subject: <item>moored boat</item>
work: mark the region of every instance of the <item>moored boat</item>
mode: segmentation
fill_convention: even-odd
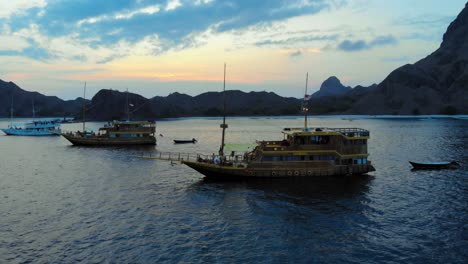
[[[155,131],[156,127],[156,123],[153,121],[114,121],[100,128],[97,133],[86,131],[68,132],[60,134],[73,144],[76,145],[101,146],[135,145],[156,145]]]
[[[56,136],[60,135],[61,131],[61,124],[56,120],[39,120],[23,123],[13,123],[13,114],[14,110],[13,105],[13,94],[11,99],[10,118],[10,123],[8,128],[1,129],[6,135],[17,136]],[[33,120],[35,117],[34,100],[32,102],[32,106]]]
[[[193,144],[197,142],[198,141],[194,138],[192,139],[183,139],[173,140],[175,144],[184,144],[193,143]]]
[[[155,135],[156,125],[156,121],[130,121],[130,109],[129,111],[130,104],[128,100],[128,90],[127,92],[126,108],[127,112],[127,121],[116,121],[110,122],[103,127],[99,128],[98,132],[88,131],[86,130],[85,121],[86,107],[84,99],[83,102],[83,127],[82,131],[71,132],[67,132],[60,134],[74,145],[91,146],[114,146],[149,145],[156,145],[156,139]],[[86,98],[86,84],[85,82],[83,98]]]
[[[307,124],[308,98],[306,80],[306,93],[303,105],[305,119],[303,128],[283,128],[283,139],[275,141],[257,141],[255,148],[247,152],[240,152],[232,151],[226,156],[224,152],[225,131],[228,127],[225,114],[223,118],[221,143],[219,154],[206,155],[198,154],[168,153],[161,153],[154,157],[143,157],[165,160],[177,160],[191,168],[212,179],[242,179],[308,177],[327,176],[356,175],[376,171],[368,159],[367,144],[370,134],[368,130],[357,128],[309,128]],[[226,106],[224,98],[224,114]]]
[[[417,162],[409,161],[409,162],[413,167],[413,169],[456,169],[460,167],[460,165],[458,162],[454,161],[449,162],[445,161],[441,162]]]
[[[59,136],[61,132],[60,128],[61,124],[53,120],[47,121],[49,120],[43,120],[39,121],[33,121],[26,123],[11,123],[7,129],[1,129],[6,135],[21,136]]]
[[[259,141],[253,151],[242,154],[236,153],[229,155],[213,155],[209,156],[197,155],[195,160],[183,157],[182,163],[211,178],[273,178],[353,175],[364,174],[375,170],[368,158],[367,147],[367,141],[370,135],[369,131],[357,128],[318,128],[305,130],[301,128],[287,128],[283,130],[284,139],[276,141]]]

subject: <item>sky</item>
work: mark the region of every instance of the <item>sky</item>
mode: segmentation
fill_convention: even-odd
[[[101,89],[128,90],[146,97],[163,96],[176,92],[194,95],[210,91],[222,91],[224,64],[226,63],[226,89],[231,90],[274,92],[282,96],[301,97],[304,93],[307,72],[309,76],[309,93],[317,91],[324,80],[330,76],[337,76],[345,86],[368,85],[380,82],[393,70],[407,63],[413,63],[428,55],[439,47],[447,27],[464,8],[465,0],[286,0],[103,0],[0,0],[0,79],[13,82],[26,90],[57,96],[63,99],[73,99],[83,95],[83,86],[86,81],[88,98]]]

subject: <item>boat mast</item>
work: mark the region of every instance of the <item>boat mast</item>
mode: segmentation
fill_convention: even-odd
[[[85,106],[86,102],[85,100],[86,96],[85,98],[86,94],[86,81],[84,86],[83,101],[83,132],[85,132],[85,120],[86,104]]]
[[[308,115],[308,101],[309,99],[307,94],[308,82],[308,72],[306,75],[306,80],[305,93],[303,103],[303,107],[302,109],[304,113],[304,130],[306,131],[308,130],[307,125],[308,127],[307,121],[308,121],[307,117],[308,119],[307,113]]]
[[[226,128],[228,128],[228,126],[226,123],[226,97],[225,90],[226,72],[226,62],[224,65],[224,72],[223,91],[223,102],[224,100],[223,107],[223,124],[219,125],[222,129],[222,139],[220,148],[219,153],[220,156],[224,156],[224,150],[225,132]]]
[[[130,121],[130,115],[129,102],[128,89],[127,87],[126,96],[126,105],[127,117],[127,121]]]
[[[33,119],[35,119],[35,113],[34,100],[34,96],[32,99],[32,107]]]

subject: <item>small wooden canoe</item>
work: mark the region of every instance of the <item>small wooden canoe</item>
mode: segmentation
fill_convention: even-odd
[[[419,162],[415,162],[409,161],[409,162],[413,167],[413,169],[455,169],[459,167],[461,165],[455,161],[449,162],[425,162],[423,163]]]
[[[197,141],[194,137],[193,139],[185,140],[186,139],[180,140],[173,140],[175,144],[183,144],[192,143],[196,143]]]

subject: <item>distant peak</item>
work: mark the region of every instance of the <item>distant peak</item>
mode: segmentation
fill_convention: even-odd
[[[345,87],[341,82],[336,76],[332,76],[328,78],[321,84],[320,90],[324,89],[327,90],[325,89],[345,88]]]

